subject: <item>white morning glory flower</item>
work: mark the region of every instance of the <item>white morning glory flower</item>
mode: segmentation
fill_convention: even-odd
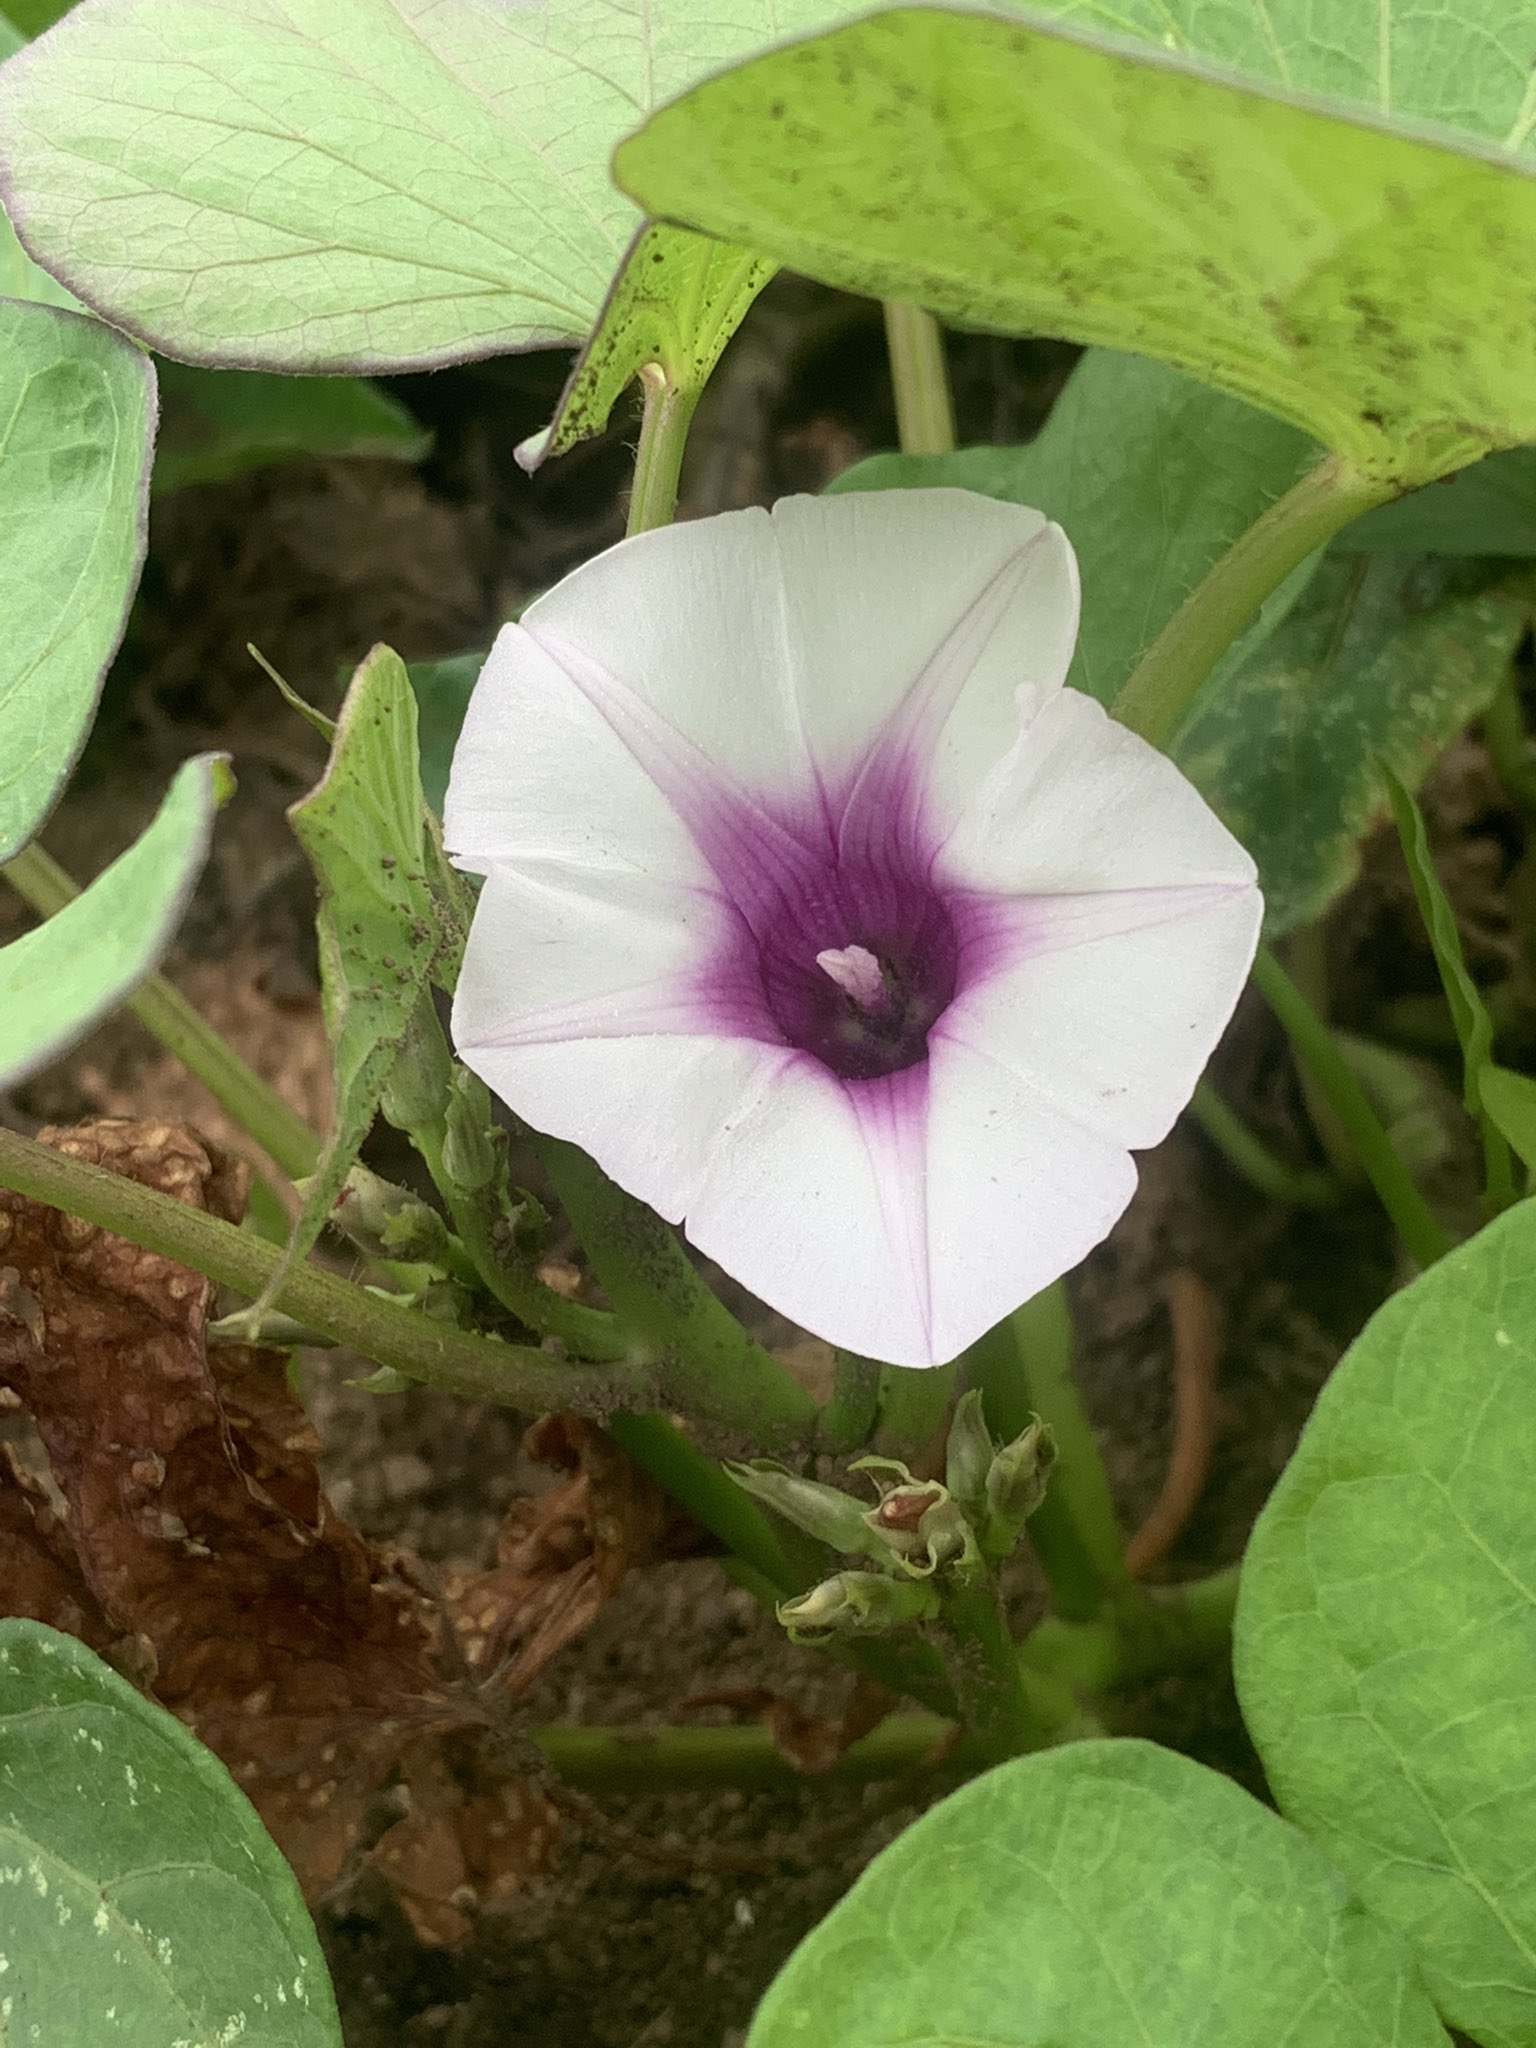
[[[576,1143],[753,1292],[808,1330],[854,1351],[904,1365],[942,1363],[1086,1255],[1121,1215],[1137,1183],[1131,1151],[1161,1141],[1189,1096],[1245,982],[1262,912],[1253,863],[1175,766],[1080,693],[1063,688],[1078,622],[1076,563],[1064,534],[1039,513],[950,489],[800,498],[639,535],[580,568],[500,634],[473,693],[446,796],[446,840],[460,866],[486,875],[453,1011],[458,1053],[530,1126]]]

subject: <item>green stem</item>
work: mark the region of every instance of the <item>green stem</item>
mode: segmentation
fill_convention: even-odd
[[[1026,1671],[1074,1693],[1096,1695],[1126,1683],[1201,1664],[1229,1652],[1239,1581],[1239,1567],[1233,1566],[1199,1580],[1144,1589],[1145,1597],[1134,1605],[1107,1610],[1093,1620],[1079,1622],[1048,1614],[1023,1642],[1019,1651]]]
[[[735,1556],[765,1580],[778,1598],[804,1591],[806,1579],[789,1558],[775,1529],[750,1496],[730,1479],[715,1460],[699,1450],[682,1431],[661,1413],[616,1413],[606,1424],[611,1435],[628,1453]]]
[[[1290,1167],[1253,1133],[1207,1081],[1197,1084],[1190,1111],[1207,1137],[1237,1172],[1261,1193],[1279,1202],[1303,1208],[1322,1208],[1335,1205],[1342,1197],[1342,1189],[1328,1172]]]
[[[644,407],[626,527],[627,537],[669,524],[674,520],[684,450],[699,392],[683,390],[671,383],[659,365],[649,364],[640,371]]]
[[[901,450],[911,454],[943,454],[956,446],[956,430],[945,357],[943,331],[931,312],[910,301],[885,300],[884,317]]]
[[[126,1004],[164,1048],[203,1084],[231,1117],[288,1177],[295,1180],[314,1172],[322,1142],[297,1113],[252,1069],[169,981],[156,973],[143,982]],[[33,842],[3,866],[4,877],[29,906],[44,917],[54,915],[81,894],[77,884],[40,844]]]
[[[909,1462],[920,1454],[943,1428],[955,1393],[956,1369],[953,1364],[939,1368],[905,1368],[885,1365],[881,1370],[878,1400],[878,1415],[872,1446],[879,1454]]]
[[[1357,516],[1396,495],[1396,485],[1354,473],[1338,455],[1329,454],[1284,494],[1231,546],[1180,607],[1142,657],[1112,707],[1115,718],[1157,746],[1164,747],[1176,732],[1211,672],[1267,598],[1293,570]]]
[[[816,1441],[818,1449],[835,1456],[845,1455],[870,1443],[880,1405],[881,1377],[885,1369],[877,1361],[839,1350],[835,1356],[833,1391],[818,1420]]]
[[[499,1216],[487,1201],[456,1186],[444,1165],[445,1126],[440,1121],[414,1128],[410,1134],[450,1214],[453,1227],[481,1285],[522,1324],[543,1336],[555,1337],[579,1358],[608,1364],[627,1358],[633,1347],[618,1317],[567,1299],[539,1279],[527,1265],[502,1254],[493,1232]]]
[[[1261,947],[1252,972],[1253,982],[1274,1012],[1353,1144],[1364,1170],[1409,1253],[1421,1267],[1431,1266],[1449,1247],[1447,1239],[1371,1107],[1362,1086],[1348,1066],[1328,1030],[1272,954]]]
[[[731,1786],[740,1789],[777,1789],[806,1785],[805,1775],[776,1748],[766,1727],[756,1725],[724,1727],[538,1727],[531,1735],[563,1779],[589,1792],[645,1792],[667,1787]],[[1023,1646],[1026,1677],[1034,1669],[1048,1682],[1098,1689],[1208,1660],[1227,1648],[1239,1574],[1234,1567],[1205,1579],[1155,1590],[1146,1631],[1130,1644],[1122,1643],[1113,1621],[1077,1624],[1049,1617]],[[835,1782],[863,1784],[919,1768],[954,1734],[954,1722],[939,1713],[893,1715],[848,1751],[825,1776]],[[930,1765],[936,1776],[973,1773],[994,1759],[988,1743],[974,1731],[966,1731]]]
[[[674,1231],[645,1206],[616,1187],[582,1150],[564,1142],[535,1135],[536,1148],[564,1208],[619,1319],[648,1355],[659,1361],[666,1401],[691,1419],[722,1422],[760,1454],[772,1454],[810,1440],[818,1414],[814,1400],[744,1329],[710,1290],[690,1262]]]
[[[950,1667],[965,1727],[993,1762],[1041,1748],[1060,1738],[1075,1706],[1065,1693],[1047,1705],[1038,1695],[1053,1692],[1025,1672],[1002,1609],[995,1581],[989,1576],[969,1586],[951,1588],[944,1594],[940,1625],[951,1647]]]
[[[465,1331],[365,1290],[313,1264],[299,1263],[278,1291],[274,1306],[298,1323],[416,1381],[453,1393],[533,1412],[567,1409],[605,1416],[618,1402],[642,1407],[655,1400],[653,1371],[641,1364],[590,1366],[555,1362],[540,1351]],[[259,1297],[283,1257],[279,1248],[234,1225],[126,1178],[0,1128],[0,1185],[82,1219],[196,1270],[252,1299]]]
[[[982,1388],[989,1427],[1006,1442],[1019,1436],[1036,1413],[1052,1428],[1058,1455],[1043,1500],[1027,1524],[1029,1539],[1049,1582],[1057,1614],[1082,1621],[1097,1614],[1109,1594],[1124,1598],[1133,1592],[1124,1565],[1122,1539],[1096,1437],[1084,1411],[1072,1375],[1072,1326],[1064,1287],[1058,1282],[1033,1298],[973,1346],[964,1361],[968,1384]]]
[[[562,1780],[591,1793],[649,1793],[670,1788],[809,1789],[827,1781],[857,1785],[928,1767],[939,1784],[982,1769],[990,1759],[985,1745],[968,1732],[954,1739],[954,1722],[938,1713],[893,1715],[853,1747],[828,1771],[810,1778],[776,1747],[768,1729],[760,1724],[723,1727],[535,1727],[530,1735]]]

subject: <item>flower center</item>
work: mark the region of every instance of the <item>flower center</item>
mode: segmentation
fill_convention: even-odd
[[[898,904],[887,904],[877,929],[867,927],[859,940],[815,951],[802,922],[798,932],[781,928],[759,954],[763,990],[775,1022],[787,1041],[816,1057],[843,1079],[874,1079],[920,1063],[927,1055],[928,1033],[955,993],[958,947],[950,915],[932,890],[920,886]]]
[[[892,1007],[892,996],[880,960],[864,946],[853,945],[838,949],[827,949],[816,955],[816,963],[844,992],[859,1009],[871,1017],[888,1015]]]

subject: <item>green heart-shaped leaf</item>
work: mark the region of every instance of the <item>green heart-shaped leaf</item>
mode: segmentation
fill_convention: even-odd
[[[223,755],[204,755],[182,766],[153,821],[140,838],[80,895],[38,927],[0,949],[0,1087],[11,1084],[61,1055],[122,1001],[150,974],[172,939],[206,857],[215,812],[232,786]]]
[[[0,73],[0,162],[8,205],[32,253],[120,324],[182,360],[281,369],[396,369],[587,338],[642,219],[608,175],[612,147],[654,106],[732,58],[850,12],[848,0],[752,0],[725,11],[704,0],[625,0],[614,8],[485,6],[481,0],[148,0],[86,0]]]
[[[1236,1633],[1237,1675],[1244,1712],[1280,1806],[1350,1875],[1373,1913],[1403,1931],[1443,2012],[1490,2048],[1527,2048],[1536,2038],[1536,1788],[1532,1767],[1536,1673],[1536,1518],[1532,1515],[1531,1447],[1536,1441],[1536,1205],[1521,1202],[1380,1309],[1337,1369],[1255,1530],[1244,1567]]]
[[[0,1622],[0,1894],[5,1897],[0,2042],[65,2048],[341,2048],[340,2028],[315,1932],[292,1874],[225,1768],[173,1716],[147,1701],[76,1640],[25,1619]]]
[[[98,321],[49,306],[0,298],[0,490],[0,559],[5,565],[6,621],[0,648],[0,861],[15,853],[39,829],[84,741],[107,666],[119,641],[142,561],[155,397],[153,369],[141,351]]]
[[[1199,57],[1238,10],[1181,0],[1157,11],[1156,46],[971,13],[905,7],[854,22],[714,77],[656,115],[615,156],[617,179],[656,215],[751,246],[816,277],[863,292],[912,299],[967,322],[1105,344],[1159,357],[1291,420],[1375,474],[1420,482],[1484,450],[1536,438],[1536,178],[1529,160],[1498,148],[1490,134],[1528,139],[1527,51],[1459,102],[1454,83],[1493,3],[1405,23],[1415,84],[1438,83],[1429,105],[1380,96],[1371,112],[1295,99],[1298,88],[1366,90],[1368,72],[1306,53],[1335,40],[1312,33],[1252,84],[1211,70]],[[1401,115],[1475,111],[1478,130],[1429,132]],[[1372,30],[1390,44],[1391,15],[1370,9]]]
[[[1305,2048],[1448,2048],[1401,1941],[1364,1914],[1348,1886],[1308,1841],[1226,1778],[1150,1743],[1090,1741],[1019,1760],[974,1781],[902,1833],[793,1955],[762,2002],[748,2048],[1186,2048],[1246,2048],[1288,2041]]]

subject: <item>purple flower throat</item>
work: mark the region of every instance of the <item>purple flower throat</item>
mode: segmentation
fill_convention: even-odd
[[[922,828],[912,774],[898,771],[865,774],[842,806],[818,796],[793,808],[747,799],[712,807],[709,819],[690,821],[731,912],[729,934],[706,969],[700,993],[724,1030],[803,1051],[846,1081],[875,1080],[926,1060],[929,1034],[957,993],[973,936],[973,898],[941,888],[933,873],[936,848]]]

